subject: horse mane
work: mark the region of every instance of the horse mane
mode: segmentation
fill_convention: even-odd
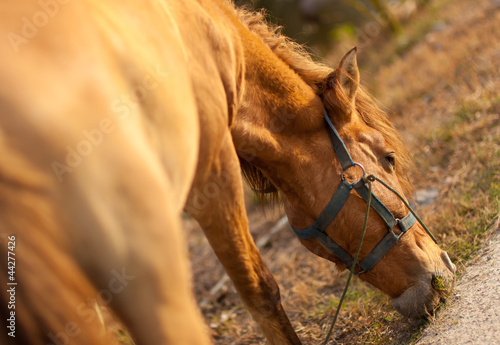
[[[311,53],[307,51],[305,47],[293,41],[282,34],[281,27],[270,24],[266,19],[266,12],[262,10],[256,12],[243,8],[235,8],[237,17],[249,30],[261,38],[264,44],[270,48],[273,53],[290,67],[294,71],[322,98],[328,87],[327,84],[333,69],[321,63],[314,61],[311,57]],[[406,195],[411,195],[413,188],[408,175],[414,168],[414,164],[408,149],[397,130],[389,120],[385,112],[381,110],[367,90],[361,84],[357,92],[355,105],[358,112],[366,124],[380,132],[386,141],[392,145],[396,153],[396,173]],[[260,201],[273,200],[278,200],[278,190],[260,169],[245,161],[240,159],[243,176],[256,194]]]
[[[282,27],[271,24],[266,20],[267,14],[265,10],[253,11],[243,7],[236,9],[236,14],[242,24],[246,26],[250,31],[260,37],[264,44],[269,47],[274,54],[284,62],[293,70],[315,91],[320,90],[324,80],[333,70],[329,67],[315,61],[311,58],[312,54],[305,46],[299,44],[282,34]]]

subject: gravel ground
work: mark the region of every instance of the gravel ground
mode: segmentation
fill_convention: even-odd
[[[417,345],[433,345],[448,344],[452,345],[471,344],[500,344],[500,227],[491,236],[485,248],[477,259],[468,267],[466,272],[458,281],[455,292],[450,301],[450,305],[437,315],[436,319],[425,331]]]

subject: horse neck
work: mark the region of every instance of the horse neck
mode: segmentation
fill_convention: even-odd
[[[253,119],[247,119],[268,123],[278,116],[284,113],[293,118],[289,120],[297,123],[304,122],[305,127],[311,117],[311,113],[315,111],[319,103],[319,99],[311,88],[290,67],[277,56],[254,33],[247,32],[242,37],[245,60],[245,80],[244,105],[252,110]]]
[[[268,176],[283,176],[282,172],[278,171],[289,164],[279,164],[279,162],[290,162],[301,140],[295,140],[303,133],[324,129],[322,114],[322,103],[311,87],[306,84],[290,67],[273,53],[270,48],[263,44],[261,39],[250,32],[242,33],[245,59],[244,95],[231,129],[234,142],[240,156],[251,164],[257,166]],[[293,185],[294,181],[281,181],[281,183]],[[283,190],[290,186],[277,186]]]

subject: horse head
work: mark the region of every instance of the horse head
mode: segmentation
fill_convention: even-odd
[[[330,224],[324,224],[324,232],[328,237],[305,236],[295,227],[297,233],[306,247],[318,255],[344,266],[350,266],[349,257],[353,258],[362,235],[364,217],[367,210],[367,188],[363,181],[368,174],[378,178],[371,183],[373,192],[371,199],[372,209],[367,220],[366,233],[356,269],[359,277],[390,296],[394,307],[402,314],[411,318],[424,317],[435,308],[441,299],[451,288],[455,269],[446,252],[440,249],[432,235],[425,230],[424,225],[416,221],[404,201],[395,196],[394,190],[401,195],[409,192],[411,187],[407,177],[411,162],[403,142],[394,128],[366,92],[359,87],[359,72],[356,60],[356,48],[344,55],[337,69],[328,76],[320,93],[325,109],[325,120],[330,125],[329,132],[337,131],[337,137],[325,138],[324,134],[314,146],[328,149],[319,153],[317,165],[326,166],[321,177],[322,196],[316,196],[320,201],[308,214],[293,208],[285,196],[284,203],[292,223],[302,227],[310,226],[311,222],[318,224],[317,218],[325,215],[324,203],[339,211]],[[344,205],[338,205],[340,197],[329,199],[332,193],[344,185],[352,186],[353,192],[343,191],[346,197]],[[330,248],[337,248],[330,243],[339,244],[340,254]],[[342,249],[350,256],[342,260]],[[329,148],[324,142],[334,142]],[[379,182],[385,182],[390,188]]]
[[[331,261],[341,268],[352,268],[359,277],[391,297],[393,306],[402,314],[413,319],[427,316],[451,289],[455,268],[448,256],[437,244],[434,238],[409,210],[405,197],[396,197],[410,193],[412,188],[408,178],[412,165],[408,150],[394,127],[360,84],[355,48],[344,56],[338,67],[316,84],[316,91],[303,108],[300,115],[279,113],[280,122],[267,121],[267,131],[262,131],[258,135],[251,135],[251,126],[245,126],[245,134],[268,148],[251,157],[240,149],[244,172],[259,192],[279,191],[289,221],[303,245],[315,254]],[[357,262],[353,260],[364,229],[365,214],[370,211],[366,221],[366,231]],[[368,198],[373,206],[367,209]]]

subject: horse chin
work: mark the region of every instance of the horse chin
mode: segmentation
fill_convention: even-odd
[[[391,302],[393,306],[399,313],[408,318],[411,323],[416,325],[421,323],[435,311],[442,300],[443,302],[451,292],[454,285],[454,279],[446,280],[439,278],[433,277],[427,280],[419,280],[418,282],[407,289],[398,297],[391,299]],[[434,283],[439,280],[439,284]]]

